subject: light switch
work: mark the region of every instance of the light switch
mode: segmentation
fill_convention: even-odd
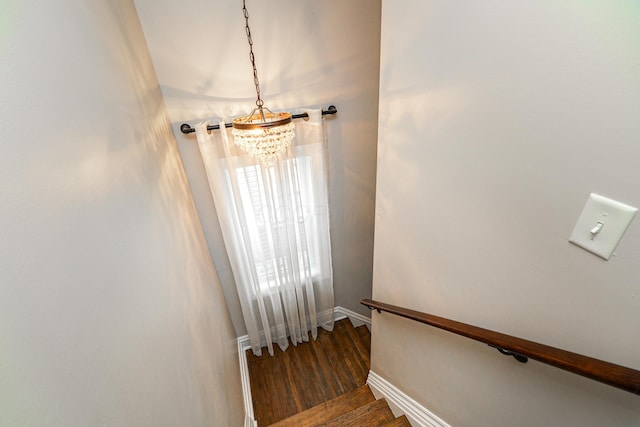
[[[603,258],[608,260],[634,217],[638,209],[593,193],[589,197],[585,206],[570,237],[569,241]]]

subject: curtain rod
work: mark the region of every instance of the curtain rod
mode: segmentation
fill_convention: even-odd
[[[180,127],[180,129],[183,134],[187,134],[195,132],[195,129],[190,125],[184,122]],[[334,105],[330,105],[327,110],[322,110],[322,115],[332,115],[337,113],[337,109]],[[296,114],[292,115],[293,119],[305,118],[309,117],[308,113],[303,113],[301,114]],[[209,125],[206,130],[216,130],[221,127],[218,125]],[[232,123],[225,123],[226,128],[232,127]]]

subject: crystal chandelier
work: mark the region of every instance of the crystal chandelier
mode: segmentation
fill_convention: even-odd
[[[236,145],[255,158],[264,166],[268,167],[273,166],[278,157],[288,149],[295,135],[294,130],[295,126],[292,120],[291,114],[282,112],[274,113],[265,106],[261,97],[258,77],[253,50],[253,43],[248,21],[249,17],[246,5],[246,0],[243,0],[243,12],[245,19],[245,28],[250,49],[250,58],[253,69],[254,82],[257,96],[256,107],[249,115],[232,120],[232,134]]]

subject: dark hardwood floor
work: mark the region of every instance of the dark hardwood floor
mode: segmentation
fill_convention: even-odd
[[[248,349],[247,358],[255,417],[259,427],[264,427],[356,389],[365,384],[370,366],[370,334],[365,325],[355,329],[347,318],[335,323],[334,331],[330,332],[319,330],[317,340],[300,344],[294,348],[291,344],[285,353],[275,346],[273,358],[264,350],[262,356],[257,357]]]

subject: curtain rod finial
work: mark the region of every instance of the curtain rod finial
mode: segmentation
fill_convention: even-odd
[[[181,132],[184,134],[192,133],[196,130],[189,125],[190,124],[184,123],[183,123],[180,127]]]

